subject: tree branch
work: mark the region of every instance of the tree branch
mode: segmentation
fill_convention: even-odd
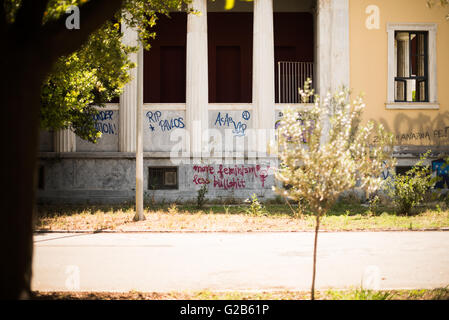
[[[80,7],[80,29],[67,29],[65,24],[67,17],[65,14],[58,19],[47,23],[42,28],[41,34],[38,39],[43,50],[41,53],[49,58],[52,62],[60,56],[66,55],[78,50],[91,34],[101,27],[107,20],[112,19],[115,13],[121,8],[123,0],[91,0]]]

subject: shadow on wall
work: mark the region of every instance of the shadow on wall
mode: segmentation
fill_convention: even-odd
[[[378,121],[370,119],[376,123],[381,123],[388,132],[392,132],[395,137],[395,145],[418,145],[449,146],[449,112],[439,113],[433,117],[434,118],[421,112],[415,117],[411,117],[403,113],[396,115],[393,122],[393,127],[391,127],[385,118],[382,118]]]

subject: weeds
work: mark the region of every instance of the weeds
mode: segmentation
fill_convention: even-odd
[[[265,208],[259,201],[256,194],[254,192],[251,196],[251,200],[247,199],[248,202],[250,202],[250,204],[249,208],[246,208],[245,211],[248,214],[256,216],[266,215],[267,213],[266,209]]]
[[[167,210],[169,214],[174,215],[179,213],[178,208],[178,207],[174,202]]]
[[[208,190],[207,185],[205,184],[203,184],[199,190],[198,188],[197,195],[197,206],[200,210],[201,209],[207,200],[206,201],[205,195],[207,194]]]

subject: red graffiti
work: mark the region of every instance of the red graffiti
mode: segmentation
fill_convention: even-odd
[[[214,168],[214,167],[207,165],[203,166],[199,166],[195,165],[193,168],[194,171],[198,173],[207,172],[210,174],[214,174],[215,169]]]
[[[194,177],[193,182],[197,185],[210,184],[210,180],[207,178],[203,178],[199,177],[196,175],[194,175]]]
[[[265,181],[268,176],[268,172],[269,168],[268,166],[267,168],[260,171],[259,176],[260,180],[262,184],[262,187],[264,187]]]
[[[193,170],[197,173],[206,173],[207,177],[199,177],[196,173],[193,178],[193,182],[197,185],[210,185],[213,177],[213,187],[227,190],[230,189],[239,189],[246,188],[246,183],[245,178],[249,176],[253,176],[261,181],[262,187],[265,187],[265,182],[268,176],[270,167],[263,168],[259,165],[251,166],[243,166],[245,165],[237,166],[226,166],[220,165],[216,171],[211,165],[200,166],[194,165]],[[210,174],[212,177],[208,178]]]
[[[260,165],[257,165],[254,167],[237,166],[231,167],[223,167],[223,165],[220,165],[218,170],[217,173],[219,174],[220,178],[223,178],[225,174],[226,175],[240,176],[251,175],[251,174],[257,177],[260,170]]]
[[[214,175],[214,187],[217,187],[222,188],[226,190],[231,189],[238,189],[245,188],[245,180],[237,178],[228,179],[222,178],[224,179],[217,179]]]

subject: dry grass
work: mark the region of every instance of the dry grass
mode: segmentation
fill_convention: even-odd
[[[192,206],[180,206],[172,205],[147,208],[145,212],[146,221],[133,222],[134,212],[133,207],[104,207],[92,206],[84,208],[74,207],[61,207],[43,206],[39,207],[38,214],[35,225],[37,230],[75,230],[96,231],[100,230],[133,231],[203,231],[240,232],[263,231],[313,231],[315,222],[314,216],[310,214],[299,216],[294,215],[286,205],[267,205],[265,214],[248,214],[246,206],[212,206],[206,209],[200,210]],[[353,204],[338,204],[322,219],[321,230],[330,231],[360,231],[437,229],[449,227],[449,210],[424,210],[412,216],[397,216],[387,209],[376,215],[370,212],[368,208]]]
[[[310,292],[302,291],[287,291],[245,292],[235,291],[217,292],[205,290],[203,291],[187,292],[169,292],[165,293],[157,292],[142,292],[132,291],[125,293],[97,292],[34,292],[33,299],[40,300],[310,300]],[[321,300],[449,300],[449,290],[447,287],[428,290],[400,290],[374,291],[358,289],[318,291],[315,294],[316,299]]]

